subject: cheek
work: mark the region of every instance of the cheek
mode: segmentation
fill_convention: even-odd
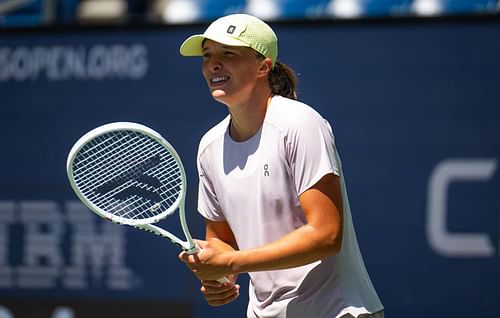
[[[245,68],[247,69],[240,70],[240,80],[245,83],[249,84],[250,83],[254,83],[256,80],[257,79],[255,69],[249,68]]]
[[[201,71],[205,79],[207,78],[207,67],[205,62],[203,62],[201,67]]]

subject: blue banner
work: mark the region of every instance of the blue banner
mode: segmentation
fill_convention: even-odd
[[[400,22],[360,23],[274,24],[280,40],[280,59],[298,72],[300,99],[317,109],[332,124],[343,163],[358,240],[369,273],[390,317],[496,316],[495,305],[500,302],[500,165],[500,41],[500,24],[496,21],[406,21]],[[0,311],[9,317],[30,317],[15,304],[22,299],[44,307],[51,318],[59,307],[69,317],[92,317],[75,303],[83,301],[137,303],[145,308],[150,301],[165,301],[181,317],[244,317],[247,291],[234,304],[214,309],[205,304],[196,279],[177,259],[178,247],[148,233],[100,220],[78,202],[67,181],[65,166],[69,149],[82,134],[97,126],[114,121],[134,121],[154,128],[170,141],[181,155],[188,174],[187,218],[195,237],[203,237],[203,221],[196,211],[196,154],[198,142],[204,132],[226,115],[225,106],[212,101],[201,74],[201,59],[180,57],[178,47],[187,36],[204,30],[201,26],[159,28],[7,31],[0,31]],[[170,217],[163,226],[177,228],[177,220]],[[246,291],[247,277],[240,277]]]

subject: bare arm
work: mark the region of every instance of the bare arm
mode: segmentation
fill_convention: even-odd
[[[340,251],[342,240],[342,201],[339,177],[330,174],[325,176],[316,184],[301,195],[299,199],[307,221],[305,225],[271,243],[258,248],[242,251],[228,256],[231,269],[236,272],[244,272],[283,269],[304,265],[335,254]]]
[[[320,181],[300,195],[300,202],[306,218],[307,223],[294,231],[275,241],[257,248],[240,251],[227,249],[234,243],[234,239],[225,238],[229,244],[222,242],[220,235],[213,235],[207,231],[207,241],[198,241],[203,250],[197,257],[185,255],[181,258],[186,262],[201,279],[215,279],[237,273],[282,269],[301,266],[337,253],[341,249],[342,239],[342,200],[340,182],[340,178],[332,174],[326,174]],[[220,232],[216,230],[212,233],[224,233],[225,231]],[[216,226],[228,226],[220,224]]]
[[[228,275],[227,277],[230,281],[229,283],[223,284],[215,280],[201,280],[202,287],[199,289],[204,296],[208,304],[214,306],[221,306],[229,303],[237,299],[239,295],[240,285],[236,284],[237,275]],[[216,222],[208,220],[205,220],[206,226],[206,241],[215,240],[220,241],[222,246],[221,249],[231,251],[238,249],[234,236],[227,222]]]
[[[217,239],[222,241],[231,246],[235,250],[239,250],[233,233],[230,227],[227,222],[223,221],[218,222],[212,221],[205,219],[206,229],[205,239],[208,241],[212,239]]]

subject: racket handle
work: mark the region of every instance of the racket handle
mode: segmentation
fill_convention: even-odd
[[[217,280],[217,281],[222,284],[225,284],[230,282],[229,278],[227,277],[223,277]]]
[[[200,252],[202,248],[197,245],[195,245],[192,249],[188,250],[186,250],[186,253],[191,254],[196,254]],[[230,282],[230,279],[227,277],[223,277],[219,279],[216,280],[220,283],[223,284],[225,284]]]

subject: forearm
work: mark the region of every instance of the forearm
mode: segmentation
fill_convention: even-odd
[[[306,224],[278,240],[260,247],[241,251],[235,251],[227,254],[229,266],[235,274],[239,273],[283,269],[305,265],[335,254],[340,250],[341,242],[341,234],[332,235],[318,231],[313,225]]]
[[[338,253],[341,249],[343,228],[342,203],[340,184],[340,179],[332,174],[327,174],[315,186],[303,193],[299,198],[306,217],[307,223],[275,241],[257,248],[232,252],[227,254],[230,267],[235,273],[283,269],[301,266]]]
[[[199,276],[214,277],[214,272],[223,275],[221,276],[248,272],[285,269],[304,265],[338,253],[341,249],[343,228],[342,203],[339,177],[329,174],[321,179],[317,184],[300,195],[299,199],[307,222],[302,226],[274,241],[259,247],[239,251],[233,234],[228,223],[207,221],[207,240],[204,244],[206,249],[199,256],[198,262],[192,262],[194,267],[199,273],[204,272]]]

